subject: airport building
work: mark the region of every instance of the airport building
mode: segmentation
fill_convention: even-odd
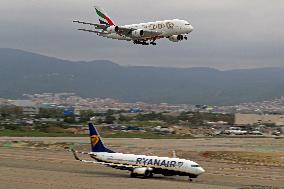
[[[21,110],[23,115],[35,115],[39,113],[39,109],[35,103],[29,100],[14,100],[10,101],[12,105],[13,105],[17,107],[21,108]]]
[[[277,126],[284,126],[284,115],[280,115],[262,114],[244,114],[239,113],[235,114],[235,125],[248,125],[265,124],[274,124]]]

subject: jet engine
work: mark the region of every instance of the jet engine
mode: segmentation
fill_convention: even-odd
[[[137,37],[138,38],[143,36],[144,35],[144,31],[140,29],[132,31],[132,33],[131,33],[133,37]]]
[[[114,33],[118,32],[119,29],[118,26],[114,26],[113,24],[113,26],[109,26],[106,30],[108,30],[106,31],[110,33]]]
[[[147,177],[152,177],[153,175],[153,169],[151,168],[143,167],[139,167],[134,169],[133,170],[131,174],[132,177],[138,176],[142,176],[146,178]]]
[[[182,35],[173,35],[169,37],[169,40],[173,42],[178,42],[183,40],[184,38],[184,36]]]

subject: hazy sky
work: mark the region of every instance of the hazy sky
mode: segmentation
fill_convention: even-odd
[[[97,18],[93,8],[95,2],[91,0],[0,0],[0,47],[21,49],[55,57],[73,60],[84,60],[107,59],[123,65],[144,65],[186,67],[207,66],[222,69],[280,66],[284,67],[284,0],[181,0],[177,1],[167,0],[145,0],[141,1],[129,0],[97,0],[96,4],[103,7],[114,21],[119,25],[176,18],[188,20],[196,29],[190,34],[190,41],[178,43],[173,43],[167,40],[160,40],[157,46],[140,46],[127,42],[102,38],[92,34],[75,30],[82,26],[73,24],[71,20],[76,19],[97,22]]]

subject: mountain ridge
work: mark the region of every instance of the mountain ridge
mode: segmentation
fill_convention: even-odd
[[[227,105],[244,102],[264,100],[278,97],[284,95],[284,68],[272,68],[240,69],[223,71],[213,68],[200,67],[190,68],[179,68],[140,66],[122,66],[107,60],[83,61],[69,61],[28,52],[20,50],[0,48],[0,97],[9,98],[19,98],[25,93],[31,94],[45,92],[74,92],[79,95],[85,97],[106,97],[115,98],[130,102],[143,101],[153,103],[165,102],[174,103],[208,104]]]

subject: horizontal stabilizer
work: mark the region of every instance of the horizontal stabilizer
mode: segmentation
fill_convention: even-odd
[[[75,159],[84,163],[88,163],[99,164],[111,167],[118,169],[127,170],[133,170],[131,169],[139,167],[141,166],[129,165],[122,164],[112,163],[104,162],[92,161],[88,160],[80,159],[77,153],[78,152],[73,149],[71,149],[72,152]],[[90,154],[89,152],[88,154]]]
[[[81,161],[81,160],[78,156],[74,149],[71,150],[75,159]]]
[[[91,22],[87,22],[75,20],[74,19],[73,23],[78,23],[88,25],[96,26],[99,24],[89,23]]]
[[[77,29],[80,31],[84,31],[98,34],[109,34],[105,32],[96,31],[96,30],[82,29]]]
[[[86,25],[95,26],[96,29],[100,29],[104,30],[108,28],[110,26],[103,24],[98,24],[85,21],[74,20],[73,23],[77,23]]]

